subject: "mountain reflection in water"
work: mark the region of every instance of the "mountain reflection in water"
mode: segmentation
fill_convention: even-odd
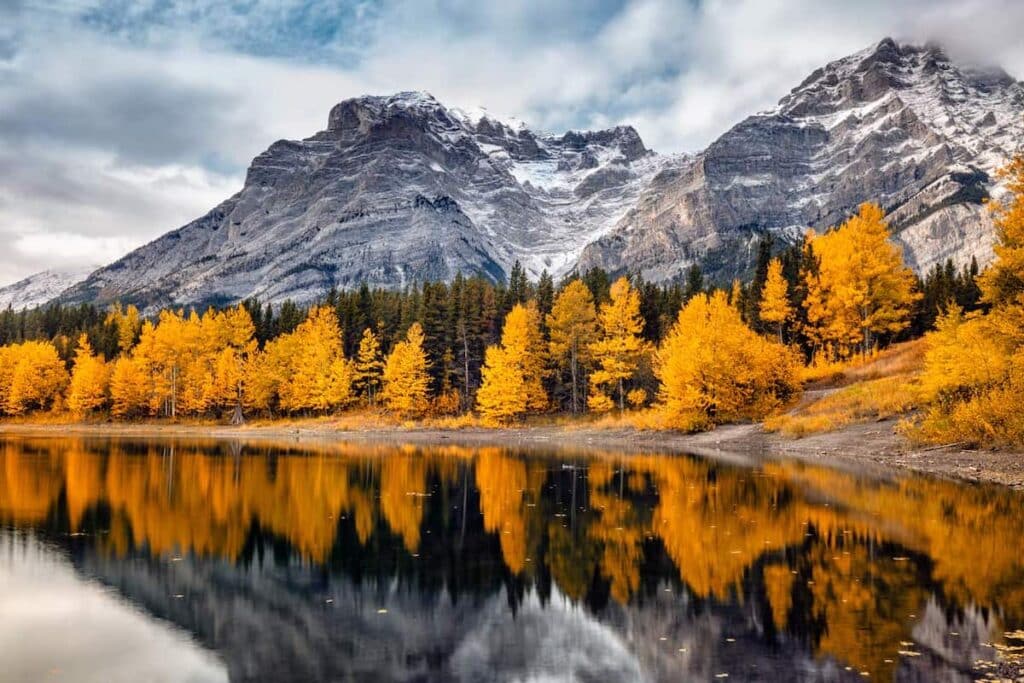
[[[69,601],[105,585],[130,613],[179,647],[201,665],[187,670],[151,657],[163,680],[223,680],[223,667],[233,681],[454,681],[549,680],[608,681],[732,680],[974,680],[973,663],[995,656],[990,644],[1024,624],[1024,496],[1008,490],[910,476],[885,482],[792,462],[770,462],[754,470],[690,457],[646,454],[541,452],[488,448],[157,441],[7,438],[0,445],[0,655],[29,681],[60,663],[61,680],[93,680],[74,659],[84,636],[109,628],[104,656],[109,675],[150,656],[118,627],[66,617],[48,659],[15,646],[35,623],[26,607],[51,592],[39,569],[64,566],[74,578],[57,581]]]

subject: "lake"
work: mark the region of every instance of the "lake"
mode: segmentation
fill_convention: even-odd
[[[985,675],[999,645],[1018,645],[1024,620],[1024,494],[910,475],[886,480],[791,461],[768,461],[751,468],[674,454],[523,450],[487,447],[11,437],[0,440],[0,681],[704,681],[847,680],[970,681]]]

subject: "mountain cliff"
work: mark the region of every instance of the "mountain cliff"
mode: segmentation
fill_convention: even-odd
[[[697,262],[717,278],[729,278],[745,269],[758,237],[769,233],[790,241],[800,238],[809,227],[820,230],[839,223],[865,201],[876,201],[886,210],[895,238],[903,247],[907,262],[920,271],[946,260],[987,262],[991,257],[992,223],[981,202],[993,189],[993,173],[1017,148],[1024,133],[1024,86],[998,69],[980,70],[954,64],[939,47],[899,45],[887,38],[877,45],[815,71],[772,110],[752,116],[733,127],[677,172],[658,176],[616,228],[583,251],[580,267],[601,266],[612,271],[639,271],[651,279],[670,279]]]
[[[330,288],[358,285],[399,287],[415,281],[449,279],[460,271],[502,280],[517,259],[534,278],[545,269],[557,275],[598,265],[614,273],[639,272],[653,281],[675,278],[697,262],[716,280],[727,280],[749,270],[756,241],[768,233],[788,242],[841,221],[866,200],[882,204],[909,263],[921,272],[950,257],[959,262],[990,260],[993,229],[982,200],[1000,190],[993,173],[1015,151],[1024,131],[1024,86],[1000,70],[955,64],[939,47],[903,45],[888,40],[817,70],[769,111],[746,118],[696,155],[659,155],[648,149],[632,127],[554,135],[535,133],[522,124],[446,107],[425,92],[349,99],[331,109],[326,130],[300,141],[278,141],[252,161],[242,190],[199,219],[164,236],[100,270],[62,295],[65,301],[131,301],[150,308],[170,304],[220,304],[255,295],[267,301],[311,301]]]
[[[148,244],[98,272],[66,294],[65,300],[130,301],[150,306],[172,303],[224,303],[255,295],[269,301],[314,299],[332,286],[345,287],[366,282],[372,286],[399,287],[417,280],[451,279],[458,271],[481,273],[496,281],[503,279],[516,260],[522,261],[531,275],[569,270],[584,246],[612,228],[632,205],[655,173],[681,157],[659,157],[648,150],[631,127],[556,136],[535,134],[525,127],[445,107],[427,93],[402,93],[388,97],[362,97],[341,102],[330,111],[327,129],[302,141],[278,141],[252,161],[243,189],[203,217]]]

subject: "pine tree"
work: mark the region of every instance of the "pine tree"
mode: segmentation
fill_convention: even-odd
[[[759,307],[759,316],[761,321],[776,327],[779,341],[783,342],[783,329],[786,323],[792,317],[793,310],[789,302],[788,284],[782,273],[782,262],[778,259],[772,259],[768,266]]]
[[[596,340],[597,330],[597,317],[593,299],[589,289],[579,278],[569,282],[555,299],[551,312],[547,317],[550,339],[549,348],[552,359],[568,370],[569,374],[570,402],[571,410],[575,414],[581,411],[583,406],[582,395],[585,367],[590,358],[590,346]]]
[[[381,392],[381,398],[387,408],[393,412],[408,416],[423,415],[429,404],[429,386],[428,361],[423,347],[424,339],[423,331],[419,323],[412,323],[406,335],[406,339],[397,343],[387,358],[383,374],[383,388]]]
[[[703,271],[699,265],[694,264],[687,271],[685,287],[683,291],[683,304],[699,294],[704,293],[705,285]]]
[[[625,384],[637,371],[639,360],[649,350],[641,337],[643,323],[640,313],[640,299],[638,293],[625,277],[621,277],[610,288],[610,302],[601,305],[599,316],[600,338],[590,345],[590,350],[599,368],[590,376],[591,384],[597,387],[608,387],[617,392],[620,411],[625,409]],[[607,394],[602,401],[600,396],[603,392],[599,390],[592,393],[589,403],[592,409],[602,409],[608,406]]]
[[[379,341],[376,336],[370,328],[366,328],[363,332],[359,345],[355,365],[354,385],[358,395],[371,405],[375,404],[377,394],[379,390],[384,367]]]

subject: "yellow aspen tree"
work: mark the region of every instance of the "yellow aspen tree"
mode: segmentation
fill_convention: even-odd
[[[742,311],[743,305],[743,289],[742,284],[738,278],[733,280],[730,292],[729,299],[730,304],[738,310]]]
[[[1024,155],[1018,155],[1004,168],[1000,170],[999,177],[1005,180],[1010,200],[1003,204],[994,204],[994,219],[997,238],[994,248],[996,258],[992,265],[983,272],[979,279],[984,301],[994,306],[1019,303],[1024,293]]]
[[[110,381],[111,412],[114,417],[121,418],[132,417],[150,411],[150,405],[148,385],[150,380],[149,374],[144,362],[136,353],[131,356],[122,355],[113,362]]]
[[[208,406],[221,409],[234,408],[232,424],[241,424],[244,420],[242,408],[245,403],[245,391],[247,386],[249,361],[257,352],[257,344],[254,338],[255,327],[247,310],[241,305],[214,315],[204,328],[203,363],[207,376],[205,400]]]
[[[407,416],[422,415],[429,407],[429,388],[430,378],[427,372],[428,362],[423,346],[424,340],[424,333],[419,323],[413,323],[406,335],[406,339],[397,343],[387,358],[382,376],[383,386],[380,396],[385,405],[390,411]]]
[[[489,346],[485,352],[485,363],[481,370],[482,383],[476,397],[477,408],[486,423],[495,425],[504,423],[523,415],[527,410],[527,393],[525,379],[521,368],[510,351],[500,346]]]
[[[1024,390],[1024,155],[1019,155],[1000,171],[1009,191],[1007,199],[994,207],[997,238],[995,246],[996,259],[979,278],[983,298],[992,308],[987,314],[974,313],[966,316],[955,306],[938,319],[935,330],[927,335],[924,369],[921,379],[923,392],[933,403],[919,426],[919,437],[938,443],[958,442],[999,445],[1020,448],[1024,443],[1024,412],[1020,398]]]
[[[358,349],[355,364],[354,385],[357,392],[368,404],[374,405],[380,386],[384,368],[384,364],[379,341],[372,329],[366,328],[363,332]]]
[[[108,401],[110,372],[106,362],[94,353],[87,336],[84,332],[79,338],[71,376],[67,400],[68,407],[73,414],[81,416],[103,408]]]
[[[50,408],[60,397],[68,382],[68,375],[63,362],[52,343],[45,341],[28,341],[14,347],[14,362],[4,408],[9,415],[21,415],[34,410],[45,410]]]
[[[594,301],[589,288],[579,278],[570,282],[557,296],[546,319],[550,335],[549,349],[552,359],[560,365],[568,369],[570,378],[571,410],[575,414],[582,410],[581,391],[584,369],[590,359],[590,347],[597,338],[597,317]]]
[[[546,410],[550,402],[542,381],[548,376],[547,361],[547,347],[541,331],[541,318],[535,301],[529,301],[526,305],[518,304],[509,312],[503,327],[501,345],[511,353],[514,361],[521,369],[525,384],[527,410],[536,412]]]
[[[920,295],[914,291],[914,274],[903,262],[901,250],[892,243],[882,209],[875,204],[864,203],[858,212],[838,228],[814,237],[812,245],[819,262],[818,272],[807,281],[808,297],[806,304],[812,338],[837,348],[841,356],[859,349],[866,354],[873,348],[878,335],[898,333],[908,325],[912,306]]]
[[[611,285],[609,302],[602,304],[598,318],[601,337],[589,346],[598,368],[590,377],[591,384],[597,387],[608,387],[617,391],[620,411],[625,409],[626,382],[636,373],[640,359],[648,350],[648,346],[640,335],[643,328],[643,322],[640,311],[640,293],[632,287],[627,278],[621,277]],[[598,410],[611,408],[609,397],[601,390],[595,390],[588,400],[591,409]]]
[[[797,371],[799,362],[794,353],[781,344],[754,333],[743,321],[738,310],[730,304],[724,292],[717,292],[711,296],[697,295],[686,304],[656,354],[655,373],[660,381],[659,400],[663,412],[671,426],[688,431],[708,428],[712,425],[743,418],[760,418],[786,401],[798,391]]]
[[[142,322],[138,309],[132,304],[122,309],[121,303],[115,303],[106,317],[106,323],[116,328],[118,340],[118,349],[122,354],[129,352],[134,345],[137,336],[141,330]]]
[[[16,351],[14,346],[0,346],[0,414],[5,413],[7,401],[10,393],[10,389],[17,358],[16,357]]]
[[[352,371],[343,355],[342,334],[335,311],[332,307],[320,306],[312,309],[303,323],[290,336],[290,356],[287,360],[289,368],[288,377],[280,388],[280,406],[289,411],[309,410],[324,411],[341,407],[352,400]]]
[[[788,291],[788,284],[782,273],[782,262],[776,258],[770,260],[759,308],[759,314],[762,321],[775,325],[777,329],[779,342],[783,342],[783,329],[787,321],[791,319],[794,311],[789,302]]]
[[[548,398],[542,382],[546,371],[544,342],[540,332],[540,316],[533,301],[526,305],[516,304],[508,314],[503,328],[501,346],[489,348],[485,354],[485,364],[482,370],[482,383],[477,395],[477,406],[485,420],[491,423],[499,423],[514,419],[529,411],[539,411],[547,408]]]

